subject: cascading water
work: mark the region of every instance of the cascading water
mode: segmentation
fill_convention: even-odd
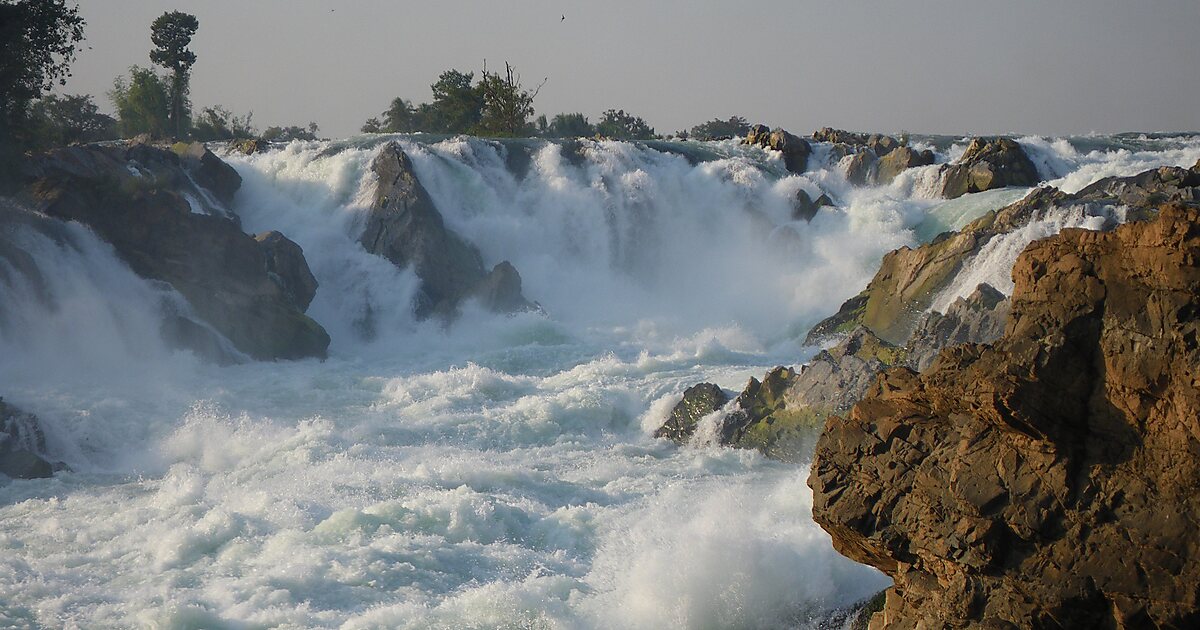
[[[650,438],[686,386],[706,380],[734,389],[776,364],[797,364],[808,356],[796,339],[868,282],[884,252],[956,227],[1023,194],[1019,189],[975,195],[947,203],[934,198],[937,167],[913,168],[886,187],[853,188],[818,144],[808,174],[787,177],[777,157],[733,142],[645,145],[585,141],[566,148],[544,142],[397,137],[449,226],[479,247],[488,266],[509,259],[547,314],[491,315],[469,306],[453,325],[414,320],[410,308],[419,280],[357,245],[373,186],[369,166],[380,137],[333,143],[296,143],[261,155],[227,157],[244,179],[234,207],[247,231],[279,230],[301,245],[320,286],[308,311],[332,336],[329,360],[214,366],[167,347],[159,334],[164,306],[179,297],[135,276],[90,231],[73,224],[14,222],[0,236],[0,395],[43,418],[53,454],[75,469],[54,478],[0,485],[0,627],[654,628],[809,627],[887,585],[884,576],[839,557],[811,518],[806,468],[771,462],[755,453],[700,445],[681,448]],[[1023,139],[1045,173],[1076,189],[1100,175],[1196,161],[1200,144],[1191,138],[1155,140],[1106,151],[1079,142]],[[1024,242],[1085,219],[1049,216],[976,257],[973,268],[990,280]],[[798,190],[829,193],[842,208],[821,210],[811,223],[791,221],[790,198]],[[962,147],[944,139],[922,138],[946,159]]]

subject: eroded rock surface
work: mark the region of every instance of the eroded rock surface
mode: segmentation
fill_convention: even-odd
[[[839,552],[887,572],[896,582],[871,627],[995,627],[999,628],[1136,627],[1186,628],[1200,625],[1200,527],[1200,323],[1200,210],[1171,205],[1152,222],[1130,223],[1108,233],[1073,229],[1031,244],[1016,262],[1011,315],[1003,337],[991,347],[964,345],[945,351],[922,375],[901,367],[886,372],[845,418],[831,417],[818,444],[809,482],[814,492],[814,518],[830,533]]]
[[[1007,297],[989,285],[981,283],[969,297],[956,299],[943,314],[934,310],[926,313],[918,323],[907,345],[909,366],[921,371],[927,368],[944,348],[964,343],[990,343],[1002,336],[1010,310],[1010,302]]]
[[[965,194],[1012,186],[1034,186],[1041,180],[1036,167],[1017,142],[1008,138],[973,138],[962,157],[956,162],[945,167],[942,174],[942,195],[947,198],[956,198]]]
[[[399,267],[411,267],[421,280],[421,293],[415,306],[417,317],[452,317],[463,300],[481,291],[486,305],[503,313],[537,308],[520,295],[520,275],[505,261],[489,274],[477,248],[446,226],[431,197],[417,178],[410,159],[397,142],[390,142],[381,148],[371,167],[379,180],[365,228],[360,240],[367,251],[383,256]]]

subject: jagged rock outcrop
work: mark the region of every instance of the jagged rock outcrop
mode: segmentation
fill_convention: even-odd
[[[719,441],[722,445],[759,450],[766,456],[785,461],[797,461],[810,450],[816,435],[811,416],[801,410],[788,407],[783,397],[797,377],[797,371],[787,367],[776,367],[767,373],[761,381],[752,377],[735,402],[732,409],[721,421],[719,428]]]
[[[513,267],[505,262],[487,273],[479,250],[446,226],[432,199],[417,178],[410,159],[397,142],[390,142],[382,147],[372,163],[371,169],[378,176],[378,185],[360,242],[369,252],[383,256],[399,267],[411,267],[423,283],[414,310],[421,319],[432,316],[453,317],[462,301],[478,293],[482,295],[487,306],[506,312],[537,309],[520,294],[520,279]]]
[[[700,383],[685,390],[681,401],[674,406],[668,419],[653,435],[657,438],[666,438],[681,444],[687,441],[695,432],[699,421],[704,417],[722,408],[729,400],[728,395],[717,385],[710,383]]]
[[[232,205],[234,197],[242,182],[241,178],[237,171],[214,154],[201,142],[195,142],[180,147],[177,151],[180,157],[181,164],[187,172],[191,173],[197,184],[210,192],[227,207]]]
[[[311,303],[316,294],[318,284],[309,267],[300,246],[279,232],[274,230],[255,235],[255,240],[261,244],[265,258],[266,268],[270,278],[282,289],[296,308],[304,312]]]
[[[66,469],[62,463],[50,463],[44,456],[46,449],[45,438],[36,417],[9,404],[0,397],[0,474],[17,479],[30,479],[50,477],[57,470]]]
[[[857,133],[825,127],[814,132],[811,137],[818,142],[825,142],[836,145],[845,145],[851,147],[864,147],[869,149],[877,156],[881,158],[887,155],[894,150],[903,146],[902,142],[893,137],[880,134],[869,134]]]
[[[744,143],[758,146],[780,152],[787,170],[792,173],[799,174],[806,172],[808,159],[812,152],[811,146],[807,141],[780,128],[771,131],[764,125],[754,125],[748,133]]]
[[[1002,336],[1010,310],[1010,301],[1004,294],[987,284],[980,284],[972,294],[965,298],[958,298],[942,313],[933,310],[925,314],[918,323],[906,347],[909,354],[907,365],[919,371],[926,369],[944,348],[965,343],[990,343]]]
[[[932,241],[916,248],[903,247],[884,256],[878,271],[866,289],[844,303],[836,314],[814,326],[804,341],[808,345],[817,345],[830,334],[848,331],[859,325],[865,325],[882,338],[894,344],[906,343],[920,317],[930,306],[934,297],[956,277],[959,271],[993,239],[1024,226],[1053,208],[1067,209],[1087,215],[1106,218],[1105,230],[1116,225],[1110,218],[1114,206],[1127,206],[1128,220],[1146,219],[1155,215],[1157,204],[1167,200],[1200,206],[1200,168],[1187,169],[1166,167],[1127,177],[1105,178],[1072,195],[1051,187],[1037,188],[1021,200],[998,210],[986,213],[957,232],[941,234]]]
[[[831,417],[817,446],[809,483],[814,493],[814,519],[829,532],[839,552],[880,569],[895,579],[883,611],[872,618],[871,628],[962,627],[1062,628],[1067,627],[1194,627],[1200,623],[1200,527],[1200,379],[1200,210],[1181,206],[1164,207],[1155,221],[1126,224],[1109,233],[1072,229],[1030,245],[1015,264],[1012,312],[1003,337],[992,346],[964,345],[945,351],[922,375],[901,367],[885,373],[846,418]]]
[[[27,168],[22,196],[31,208],[53,218],[82,222],[113,246],[119,256],[141,277],[167,282],[187,300],[195,314],[228,339],[240,351],[258,360],[324,357],[330,340],[323,328],[305,315],[268,272],[265,247],[241,230],[236,216],[220,205],[223,198],[230,198],[241,178],[212,162],[220,159],[189,146],[183,158],[169,150],[137,143],[127,146],[80,146],[57,150],[33,159]],[[183,325],[180,329],[199,334],[203,327]],[[213,190],[193,185],[193,181],[213,186]]]
[[[928,149],[919,152],[906,146],[896,148],[880,158],[875,167],[874,181],[878,184],[889,184],[901,173],[907,169],[922,166],[932,165],[935,160],[934,153]]]
[[[942,173],[942,195],[947,198],[956,198],[965,194],[1010,186],[1035,186],[1041,180],[1036,167],[1017,142],[1008,138],[973,138],[962,157],[955,164],[946,165]]]
[[[811,221],[821,207],[830,206],[835,206],[831,198],[825,193],[820,194],[815,200],[803,189],[797,189],[792,201],[792,216],[793,220],[798,220]]]
[[[876,162],[876,156],[870,149],[865,149],[854,154],[846,163],[845,174],[847,181],[856,186],[864,186],[873,181]]]

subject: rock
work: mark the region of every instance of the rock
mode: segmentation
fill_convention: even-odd
[[[114,146],[89,145],[56,150],[31,160],[22,195],[32,208],[54,218],[82,222],[113,246],[119,256],[141,277],[168,283],[186,299],[194,313],[231,342],[236,349],[257,360],[324,357],[330,340],[323,328],[305,315],[270,276],[263,245],[242,231],[234,217],[204,213],[195,204],[205,194],[194,187],[175,153],[148,145]],[[205,150],[196,163],[219,159]],[[208,179],[218,177],[222,169],[211,167]],[[192,175],[199,182],[206,179]]]
[[[814,201],[804,189],[797,189],[792,201],[792,219],[796,220],[811,221],[821,207],[830,206],[836,206],[828,195],[823,193]]]
[[[1040,180],[1036,167],[1016,141],[1002,137],[993,139],[973,138],[965,152],[958,162],[944,167],[942,175],[942,195],[949,199],[972,193],[1010,186],[1035,186]]]
[[[52,476],[57,467],[42,456],[46,449],[45,439],[36,417],[6,403],[0,397],[0,473],[16,479],[46,478]],[[58,469],[66,468],[59,463]]]
[[[750,129],[745,140],[745,144],[751,144],[780,152],[783,158],[786,170],[795,174],[803,174],[807,169],[807,161],[812,152],[811,145],[806,141],[780,128],[774,130],[767,133],[765,125],[755,125]]]
[[[534,311],[540,310],[540,306],[529,302],[522,294],[522,280],[516,268],[507,261],[502,261],[493,268],[488,274],[473,290],[473,294],[486,309],[498,313],[512,313]]]
[[[271,143],[261,138],[249,139],[235,140],[230,143],[231,148],[244,154],[249,155],[266,152],[271,149]]]
[[[302,312],[306,310],[315,296],[318,284],[307,263],[301,247],[278,231],[268,231],[255,236],[255,240],[260,243],[265,257],[266,269],[270,277],[285,293],[293,305]]]
[[[960,298],[953,302],[944,314],[934,311],[927,312],[918,323],[907,345],[910,366],[918,370],[926,369],[944,348],[965,343],[991,343],[1002,335],[1010,310],[1010,303],[1006,296],[987,284],[980,284],[968,298]]]
[[[462,300],[476,294],[484,296],[484,304],[505,310],[518,304],[530,304],[519,292],[520,276],[505,262],[490,274],[484,268],[481,254],[474,246],[445,226],[441,215],[428,193],[417,178],[410,159],[395,141],[382,146],[371,167],[379,182],[360,242],[369,252],[383,256],[399,267],[411,267],[421,280],[421,293],[415,306],[416,315],[423,319],[434,315],[449,318],[455,314]],[[510,294],[515,282],[518,294]]]
[[[878,134],[872,134],[866,140],[865,145],[877,156],[881,158],[889,154],[896,149],[901,147],[900,141],[892,137]]]
[[[1133,218],[1141,220],[1149,218],[1145,210],[1153,208],[1167,202],[1177,202],[1192,203],[1200,202],[1200,193],[1197,189],[1200,185],[1200,169],[1191,170],[1175,167],[1160,167],[1129,177],[1110,177],[1099,180],[1079,191],[1078,197],[1088,199],[1110,200],[1130,207],[1135,214]]]
[[[211,192],[219,200],[228,207],[232,205],[235,194],[240,187],[242,182],[241,178],[237,171],[223,161],[214,154],[201,142],[194,142],[179,151],[183,167],[189,172],[199,185]]]
[[[876,183],[883,184],[891,183],[901,172],[910,168],[934,164],[935,157],[931,149],[918,152],[908,147],[897,147],[882,157],[878,163],[875,176]]]
[[[866,186],[873,178],[873,174],[876,161],[876,157],[874,153],[869,150],[864,150],[857,153],[848,161],[845,174],[848,181],[855,186]]]
[[[721,420],[720,431],[720,444],[740,448],[755,449],[770,457],[786,461],[799,461],[810,449],[816,434],[814,428],[815,424],[809,414],[802,410],[788,408],[783,396],[797,376],[792,368],[777,367],[767,373],[762,381],[752,378],[736,400],[734,409]]]
[[[799,373],[784,395],[785,402],[791,409],[810,408],[821,414],[820,423],[830,413],[840,413],[846,411],[865,394],[879,372],[890,367],[907,364],[908,352],[905,348],[891,344],[878,338],[868,329],[859,327],[846,336],[839,344],[816,355]]]
[[[680,402],[675,405],[668,419],[653,435],[657,438],[666,438],[680,444],[685,443],[695,432],[698,422],[704,417],[722,408],[729,400],[728,395],[717,385],[710,383],[701,383],[686,389]]]
[[[814,493],[813,515],[842,554],[879,568],[894,579],[882,613],[875,614],[870,627],[1023,627],[1193,627],[1200,609],[1200,563],[1195,552],[1200,543],[1200,385],[1200,210],[1170,205],[1152,222],[1128,223],[1109,233],[1072,229],[1029,245],[1015,265],[1011,316],[1004,335],[991,347],[967,345],[945,351],[922,375],[901,367],[887,371],[845,418],[831,417],[818,443],[809,481]]]
[[[834,144],[857,145],[866,145],[868,140],[868,136],[864,134],[855,133],[844,130],[836,129],[829,127],[824,127],[814,132],[812,135],[813,140],[817,142],[824,142]]]

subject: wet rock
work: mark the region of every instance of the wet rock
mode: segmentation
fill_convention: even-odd
[[[215,155],[202,142],[194,142],[182,148],[179,152],[182,165],[192,176],[198,184],[208,190],[227,207],[232,205],[234,197],[242,182],[241,178],[237,171]]]
[[[315,296],[318,284],[307,263],[301,247],[278,231],[268,231],[255,236],[255,240],[260,243],[265,257],[266,269],[270,277],[286,294],[299,311],[305,311]]]
[[[883,184],[891,183],[901,172],[910,168],[934,164],[935,157],[931,149],[918,152],[908,147],[897,147],[881,158],[877,165],[875,176],[876,183]]]
[[[248,139],[235,140],[230,143],[230,148],[246,155],[250,155],[258,153],[262,153],[270,150],[271,146],[270,142],[261,138]]]
[[[780,152],[787,170],[792,173],[799,174],[804,173],[807,169],[807,161],[812,152],[811,145],[806,141],[780,128],[768,132],[764,125],[754,125],[748,133],[744,142]]]
[[[268,274],[265,250],[254,238],[242,232],[236,217],[223,214],[202,201],[206,194],[230,196],[229,190],[201,190],[191,182],[220,181],[228,188],[235,181],[222,169],[210,163],[218,159],[209,152],[189,149],[197,170],[210,161],[207,171],[199,170],[189,176],[186,164],[172,151],[144,144],[124,146],[86,145],[57,150],[32,159],[27,169],[22,197],[32,209],[58,219],[82,222],[109,243],[136,274],[168,283],[186,299],[195,314],[230,341],[236,349],[256,360],[324,357],[330,339],[322,327],[306,316]]]
[[[761,381],[752,377],[735,402],[734,409],[722,419],[720,427],[720,444],[741,448],[756,449],[770,457],[786,461],[798,461],[809,450],[806,444],[811,445],[814,434],[811,418],[801,411],[788,408],[783,395],[798,375],[793,369],[786,367],[777,367],[768,372]]]
[[[809,483],[814,493],[814,519],[827,530],[839,552],[887,572],[895,581],[871,627],[1193,627],[1200,616],[1200,562],[1194,552],[1200,540],[1200,440],[1200,267],[1200,210],[1173,205],[1162,209],[1155,222],[1130,223],[1108,233],[1073,229],[1031,244],[1016,262],[1011,315],[1004,334],[993,346],[963,345],[946,351],[921,375],[902,367],[887,371],[845,418],[831,417],[817,445]]]
[[[869,150],[863,150],[853,155],[847,163],[845,174],[848,181],[855,186],[865,186],[873,180],[873,176],[876,159],[875,154]]]
[[[522,280],[516,268],[507,261],[502,261],[493,268],[488,274],[475,288],[473,293],[484,307],[493,312],[500,313],[512,313],[534,311],[540,310],[540,306],[526,300],[522,293]]]
[[[452,318],[463,300],[477,293],[494,298],[492,305],[503,308],[521,302],[529,304],[523,297],[509,294],[514,281],[519,292],[520,278],[510,264],[487,273],[478,249],[447,227],[433,201],[416,176],[410,159],[396,142],[390,142],[381,148],[371,167],[379,180],[365,229],[359,240],[368,251],[383,256],[399,267],[411,267],[421,280],[421,291],[414,308],[419,318],[435,317]]]
[[[798,189],[793,197],[792,204],[792,219],[796,220],[811,221],[821,207],[830,206],[836,206],[828,195],[823,193],[814,200],[807,192],[802,189]]]
[[[680,402],[675,405],[667,421],[653,434],[657,438],[666,438],[681,444],[687,441],[695,432],[698,422],[704,417],[722,408],[729,400],[728,395],[717,385],[710,383],[701,383],[686,389]]]
[[[944,167],[942,174],[942,193],[945,198],[956,198],[968,193],[974,193],[1009,186],[1035,186],[1040,180],[1036,167],[1016,141],[1002,137],[998,138],[973,138],[962,157],[955,163]]]
[[[44,478],[52,476],[56,469],[66,468],[60,464],[56,466],[42,456],[46,448],[45,439],[36,417],[5,402],[0,397],[0,474],[16,479],[27,479]]]
[[[934,311],[927,312],[918,323],[907,346],[909,354],[909,365],[919,371],[927,368],[944,348],[965,343],[991,343],[1002,335],[1010,310],[1010,303],[1006,296],[987,284],[980,284],[970,296],[958,299],[949,306],[944,314]]]

